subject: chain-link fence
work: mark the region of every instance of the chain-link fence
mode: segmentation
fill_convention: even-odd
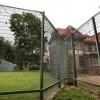
[[[59,29],[56,30],[55,28],[43,12],[36,11],[18,8],[5,6],[4,5],[0,5],[0,100],[33,100],[31,99],[37,100],[39,99],[43,100],[43,98],[47,100],[54,91],[62,87],[62,85],[66,85],[70,80],[70,82],[72,82],[68,84],[72,84],[73,82],[72,77],[74,80],[76,86],[77,84],[85,87],[96,91],[93,92],[99,92],[99,88],[100,80],[99,81],[100,75],[100,62],[99,64],[100,56],[100,46],[99,42],[100,37],[99,32],[100,28],[99,27],[99,20],[100,13],[98,13],[77,29],[76,29],[71,26],[62,31]],[[76,76],[77,78],[80,81],[76,81]],[[69,78],[69,81],[67,81],[65,80]],[[94,87],[98,87],[95,90]],[[83,83],[84,80],[84,85]]]
[[[100,16],[100,12],[98,13],[91,18],[85,23],[77,29],[73,31],[73,36],[77,31],[77,35],[75,36],[74,37],[74,41],[75,55],[76,69],[77,79],[78,79],[82,81],[78,81],[78,85],[82,86],[88,89],[96,94],[98,94],[100,90],[100,75],[99,77],[100,69],[100,41],[99,42],[100,38],[100,34],[99,36],[100,28],[99,21],[100,17],[98,16]],[[93,85],[96,84],[98,85]],[[84,81],[86,82],[83,82]]]
[[[46,45],[45,45],[47,50],[45,51],[44,52],[44,59],[45,63],[44,61],[43,76],[43,87],[45,88],[49,86],[54,85],[53,87],[45,91],[44,94],[45,98],[53,92],[59,88],[57,87],[61,87],[61,83],[64,83],[64,81],[63,79],[67,78],[67,70],[66,66],[67,68],[66,61],[66,46],[64,40],[64,38],[60,36],[60,35],[54,27],[47,18],[45,15],[44,20],[44,27],[45,37],[48,37],[48,41]],[[62,79],[63,81],[58,83],[59,84],[55,84],[56,82],[61,81]],[[49,78],[48,76],[49,74]]]
[[[80,40],[80,37],[78,36],[76,37],[79,37],[79,39],[75,40],[77,39],[74,40],[75,46],[76,60],[77,60],[76,63],[77,73],[81,73],[91,75],[89,74],[96,75],[99,73],[100,70],[99,67],[99,62],[98,58],[99,54],[98,50],[99,52],[99,46],[98,48],[99,44],[97,42],[99,39],[99,32],[95,33],[97,32],[95,32],[96,28],[94,26],[95,23],[93,22],[93,18],[92,18],[80,27],[76,30],[80,32],[80,34],[84,35],[83,36]],[[98,38],[96,38],[96,34],[98,35]]]
[[[1,5],[0,6],[0,95],[0,100],[35,100],[40,98],[39,94],[40,94],[39,92],[35,91],[35,93],[29,93],[29,91],[39,90],[40,88],[40,63],[41,39],[42,21],[42,12],[37,11],[33,10],[29,10],[25,9],[12,7]],[[27,94],[22,94],[22,93],[26,93]]]
[[[35,99],[33,100],[42,99],[47,99],[48,96],[56,90],[61,87],[67,77],[68,76],[67,71],[68,70],[66,62],[67,55],[65,42],[64,39],[58,32],[54,27],[47,17],[45,16],[44,12],[35,11],[31,10],[0,5],[0,60],[0,100],[30,100]]]

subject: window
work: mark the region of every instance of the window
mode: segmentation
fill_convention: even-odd
[[[75,42],[74,45],[75,49],[82,49],[83,45],[82,42]]]
[[[80,41],[78,46],[80,50],[81,48],[82,50],[83,45],[82,41],[81,43]]]
[[[94,66],[98,66],[98,58],[97,57],[93,57],[92,60],[92,65]]]
[[[74,42],[74,47],[76,50],[76,42]]]
[[[97,52],[97,49],[95,44],[94,47],[94,52]]]
[[[84,67],[84,57],[83,56],[79,56],[79,61],[80,67]]]
[[[88,52],[92,52],[93,51],[92,48],[92,44],[89,44],[88,47]]]

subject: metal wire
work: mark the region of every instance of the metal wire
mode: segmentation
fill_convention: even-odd
[[[95,80],[99,77],[98,74],[100,71],[100,66],[99,64],[100,60],[98,55],[99,55],[97,48],[98,48],[96,35],[95,30],[96,30],[97,30],[98,38],[99,40],[100,38],[100,12],[93,16],[95,18],[96,28],[96,29],[95,29],[93,24],[94,24],[92,20],[92,18],[91,18],[77,29],[72,33],[74,34],[78,32],[80,32],[80,35],[74,36],[74,42],[75,54],[76,68],[77,78],[80,80],[90,82],[95,84],[99,84],[97,83],[100,82]],[[94,92],[98,93],[99,87],[89,84],[81,82],[78,82],[77,84],[88,89],[92,91],[96,91]],[[99,42],[100,44],[100,41]]]
[[[26,90],[35,89],[39,89],[40,81],[40,74],[38,70],[37,74],[38,73],[37,77],[39,78],[33,79],[35,78],[33,74],[31,73],[34,73],[33,70],[28,72],[29,71],[22,71],[18,69],[22,66],[19,66],[16,64],[22,65],[20,64],[24,61],[20,61],[16,63],[8,61],[5,61],[5,58],[1,58],[3,59],[0,59],[0,92],[7,91],[11,91],[24,90],[22,91]],[[3,5],[0,5],[0,37],[3,37],[5,42],[6,40],[10,41],[11,45],[11,46],[15,47],[14,42],[15,42],[14,31],[13,33],[10,29],[10,21],[9,21],[12,14],[16,13],[21,14],[24,12],[27,13],[31,13],[35,15],[37,17],[42,21],[42,13],[38,11],[33,10],[29,10],[25,9],[12,7]],[[26,100],[39,99],[39,93],[35,93],[33,94],[28,94],[24,95],[24,94],[13,95],[9,95],[1,96],[0,94],[0,100],[9,100],[11,99],[16,100],[18,99],[23,100],[28,99]],[[13,59],[13,56],[9,56],[9,59]],[[24,57],[22,56],[17,56],[19,59]],[[34,81],[29,81],[29,80],[33,80]],[[1,52],[1,48],[0,46],[0,50]],[[6,52],[9,53],[9,52],[10,51]],[[35,86],[33,85],[36,84]],[[16,83],[16,87],[15,85]]]
[[[96,40],[95,33],[93,25],[93,22],[91,18],[77,29],[72,32],[72,33],[74,37],[72,38],[71,32],[63,36],[58,32],[48,18],[44,15],[44,39],[48,38],[47,39],[46,43],[44,40],[44,45],[43,68],[43,88],[45,88],[52,85],[54,83],[65,78],[73,78],[75,73],[73,72],[75,71],[74,69],[75,65],[76,67],[77,78],[80,79],[87,78],[88,76],[95,75],[95,76],[99,74],[100,70],[100,67],[98,61],[98,53]],[[9,69],[12,68],[12,64],[10,65],[10,63],[8,62],[4,64],[2,63],[1,65],[0,63],[0,71],[5,71],[5,74],[4,72],[0,73],[0,79],[4,81],[0,81],[0,89],[1,93],[2,91],[24,90],[35,89],[39,89],[40,78],[41,77],[37,78],[40,73],[39,71],[37,75],[35,80],[33,74],[34,73],[36,73],[33,70],[28,72],[23,73],[22,71],[17,72],[13,69],[10,71],[14,71],[11,73],[15,72],[13,73],[15,74],[7,73],[8,69]],[[19,8],[12,7],[1,5],[0,6],[0,36],[7,40],[11,41],[13,46],[14,46],[15,38],[13,35],[14,33],[10,31],[10,26],[9,19],[10,21],[10,16],[15,13],[21,14],[24,12],[32,13],[42,21],[42,12],[30,10]],[[60,87],[66,81],[61,81],[63,82],[60,82],[52,88],[49,89],[44,91],[43,93],[45,98],[48,94],[49,95]],[[100,28],[100,12],[95,15],[94,16],[95,19],[98,36],[99,36]],[[31,94],[29,94],[27,95],[22,96],[24,95],[17,96],[17,99],[20,98],[23,100],[27,97],[27,100],[30,100],[34,98]],[[3,100],[4,100],[12,98],[15,100],[16,100],[16,95],[10,96],[0,96]],[[40,53],[41,50],[37,48],[35,48],[35,51],[30,51],[34,53],[35,52]],[[19,54],[17,57],[18,59],[23,58],[23,55],[22,54],[20,58]],[[18,84],[14,87],[13,88],[14,83],[16,83]],[[22,61],[17,62],[20,64],[24,62]],[[31,78],[34,81],[27,81]],[[4,65],[2,67],[5,69],[1,70],[2,69],[1,66],[2,64]],[[5,77],[9,77],[7,76],[12,76],[10,79]],[[21,77],[17,77],[20,73]],[[74,57],[74,53],[75,51],[75,60]],[[73,53],[73,47],[75,50]],[[38,97],[35,98],[39,98],[39,94],[38,93]],[[36,86],[33,85],[34,82]],[[7,65],[11,66],[8,68],[8,66]],[[25,59],[28,57],[24,57]],[[20,39],[22,40],[21,36]],[[21,52],[16,51],[19,53]],[[29,50],[29,49],[30,48],[26,49]],[[40,63],[40,61],[37,62]],[[78,84],[82,85],[79,83],[78,83]],[[76,61],[76,66],[75,64]],[[92,80],[87,80],[90,81]]]

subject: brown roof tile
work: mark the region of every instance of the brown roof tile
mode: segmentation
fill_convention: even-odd
[[[74,34],[74,36],[78,36],[78,37],[84,37],[84,35],[82,35],[83,34],[76,30],[73,26],[69,25],[67,28],[64,29],[63,28],[57,28],[57,30],[59,32],[60,35],[67,35],[73,33]],[[75,30],[76,30],[76,31]],[[75,32],[74,32],[75,31]]]
[[[95,35],[89,36],[90,35],[85,35],[86,39],[83,41],[88,42],[96,42],[96,40]],[[98,34],[99,41],[100,43],[100,31]]]

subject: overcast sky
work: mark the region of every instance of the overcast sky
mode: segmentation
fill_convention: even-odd
[[[75,27],[76,28],[77,28],[89,19],[96,13],[100,10],[99,5],[100,7],[100,0],[0,0],[0,4],[10,6],[22,8],[28,9],[32,10],[45,11],[45,14],[48,18],[53,24],[56,28],[65,28],[69,25],[71,25]]]

